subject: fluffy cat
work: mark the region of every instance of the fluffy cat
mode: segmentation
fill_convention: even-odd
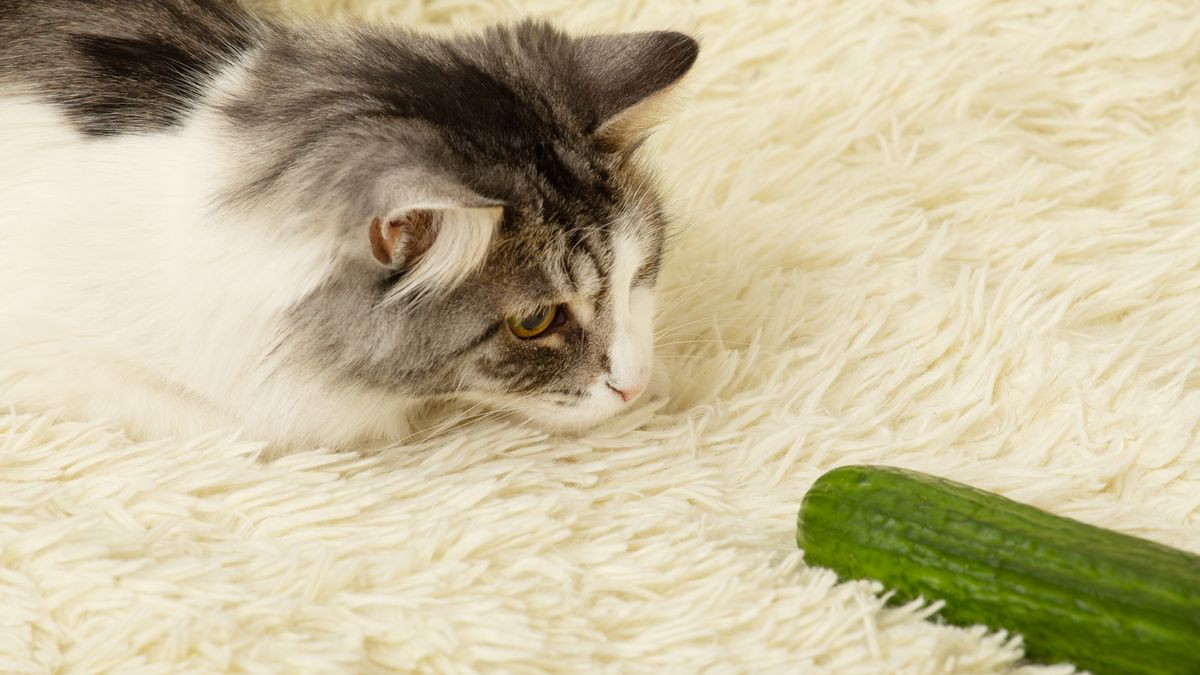
[[[453,38],[436,38],[394,28],[295,24],[254,16],[234,0],[0,0],[0,400],[115,421],[140,438],[235,427],[284,449],[321,445],[337,448],[409,434],[409,413],[420,401],[449,397],[519,413],[550,429],[580,429],[623,411],[647,384],[651,366],[654,289],[663,252],[666,217],[652,180],[633,158],[665,95],[686,74],[699,53],[695,40],[673,31],[571,37],[545,24],[531,21]]]

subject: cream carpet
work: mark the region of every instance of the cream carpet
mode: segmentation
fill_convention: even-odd
[[[1067,673],[1071,667],[1022,667],[1019,640],[925,621],[929,608],[884,609],[871,583],[837,585],[830,572],[805,568],[793,542],[795,510],[807,486],[824,470],[852,461],[895,464],[947,475],[1082,520],[1200,552],[1200,16],[1191,2],[1077,0],[790,2],[618,0],[580,4],[566,0],[286,0],[287,10],[459,27],[531,13],[587,29],[675,27],[702,35],[705,50],[690,82],[692,98],[652,144],[683,225],[665,279],[660,349],[670,400],[581,440],[554,439],[501,421],[476,419],[372,457],[306,453],[263,465],[255,440],[210,436],[187,443],[132,444],[114,430],[57,421],[43,410],[0,413],[0,672],[518,672]]]

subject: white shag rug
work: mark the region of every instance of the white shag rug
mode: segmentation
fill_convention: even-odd
[[[1008,636],[926,622],[928,608],[885,609],[871,583],[836,584],[831,572],[806,568],[793,540],[800,497],[820,472],[845,463],[877,462],[935,472],[1087,521],[1200,553],[1200,16],[1192,2],[1060,0],[693,1],[445,0],[286,0],[287,10],[327,15],[345,12],[430,26],[465,26],[532,13],[584,30],[678,27],[703,37],[703,53],[689,83],[693,97],[653,143],[683,225],[664,279],[660,363],[671,373],[670,402],[577,441],[548,438],[529,429],[483,419],[369,458],[312,451],[264,465],[255,440],[213,436],[185,443],[132,444],[116,430],[57,421],[45,411],[0,412],[0,673],[517,672],[1068,673],[1071,667],[1022,667],[1020,643]]]

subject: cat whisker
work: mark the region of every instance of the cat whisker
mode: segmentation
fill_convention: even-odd
[[[748,277],[758,276],[764,274],[794,269],[793,267],[781,265],[774,265],[763,267],[751,267],[736,273],[717,277],[709,276],[705,277],[701,283],[660,290],[660,298],[670,303],[675,303],[679,301],[689,299],[718,286],[725,286],[734,281],[738,281]],[[686,293],[680,297],[678,293]],[[674,306],[668,303],[667,307]]]
[[[697,319],[684,321],[680,321],[662,327],[655,330],[655,336],[657,340],[669,336],[669,334],[691,326],[707,324],[720,325],[713,317],[708,317]],[[722,316],[722,323],[733,325],[737,325],[746,323],[746,321],[734,316]]]
[[[729,345],[741,347],[751,347],[754,343],[713,338],[713,339],[680,340],[661,343],[658,347],[662,348],[674,346],[703,344],[705,345],[712,344],[724,346]]]
[[[486,416],[494,411],[488,410],[481,413],[473,413],[487,404],[479,402],[463,410],[457,410],[452,413],[449,418],[432,427],[415,431],[397,440],[396,445],[403,445],[415,438],[426,436],[436,436],[457,425],[469,422],[479,417]]]

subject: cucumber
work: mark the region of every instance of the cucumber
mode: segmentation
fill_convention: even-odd
[[[947,622],[963,625],[981,624],[1022,634],[1028,658],[1047,663],[1069,661],[1098,675],[1110,673],[1200,674],[1200,557],[1152,542],[1063,518],[985,491],[940,478],[892,467],[846,466],[821,475],[804,497],[798,517],[797,544],[804,549],[806,564],[830,568],[843,579],[875,579],[894,591],[892,603],[904,603],[920,597],[946,601],[940,613]]]

